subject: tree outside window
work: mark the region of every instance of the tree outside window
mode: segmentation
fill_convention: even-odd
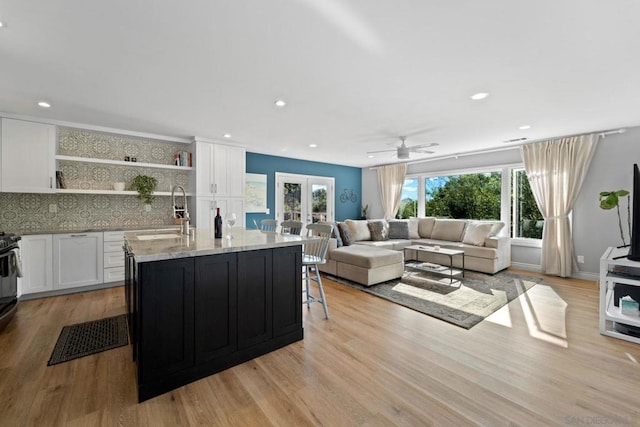
[[[538,208],[537,204],[533,195],[524,169],[513,169],[512,174],[512,187],[511,202],[512,204],[511,217],[512,228],[511,233],[511,238],[522,238],[541,239],[543,230],[544,219]]]
[[[425,179],[425,216],[446,217],[459,219],[494,220],[500,219],[501,193],[501,172],[497,172],[463,174],[459,175],[431,177]]]
[[[398,212],[397,217],[403,219],[418,216],[418,178],[409,178],[404,181],[401,195],[401,199]]]

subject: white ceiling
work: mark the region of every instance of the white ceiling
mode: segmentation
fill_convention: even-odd
[[[445,1],[409,0],[191,0],[122,0],[96,1],[6,0],[0,3],[0,20],[7,24],[0,31],[0,108],[2,112],[181,137],[197,136],[222,140],[223,133],[232,133],[231,141],[257,152],[361,167],[398,161],[390,153],[367,159],[366,152],[392,148],[398,135],[409,135],[407,145],[437,142],[433,155],[412,155],[412,160],[504,146],[504,141],[525,136],[530,140],[640,125],[640,2],[632,0]],[[468,97],[477,92],[491,93],[484,101],[473,101]],[[280,97],[289,104],[278,110],[272,102]],[[42,99],[52,103],[48,111],[35,106]],[[530,130],[519,130],[520,125],[532,125]]]

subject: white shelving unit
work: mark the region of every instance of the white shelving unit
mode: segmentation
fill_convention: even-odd
[[[640,272],[640,262],[631,261],[626,258],[628,252],[628,248],[621,248],[609,247],[600,260],[600,312],[599,321],[601,334],[625,340],[636,343],[640,343],[640,338],[622,333],[615,330],[613,322],[617,322],[623,324],[638,327],[640,327],[640,316],[631,316],[621,313],[620,307],[616,307],[614,303],[614,288],[616,284],[622,284],[634,286],[640,286],[640,275],[626,275],[617,274],[612,271],[614,267],[627,268]],[[614,259],[621,256],[623,258]]]
[[[80,157],[61,155],[56,155],[55,160],[73,161],[75,162],[92,163],[114,165],[133,167],[139,167],[163,169],[168,169],[189,171],[194,169],[191,167],[150,163],[136,162],[114,160],[94,158]]]

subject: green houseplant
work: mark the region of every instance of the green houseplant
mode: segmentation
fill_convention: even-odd
[[[629,232],[629,237],[631,234],[630,199],[629,190],[619,190],[617,191],[612,191],[600,192],[599,196],[600,208],[608,210],[616,208],[620,233],[623,245],[627,246],[624,235],[619,203],[620,198],[625,197],[627,198],[627,220]]]
[[[132,185],[132,189],[137,190],[139,194],[137,197],[142,200],[144,204],[151,204],[154,198],[153,193],[157,187],[157,180],[156,178],[144,175],[139,175],[133,178]]]

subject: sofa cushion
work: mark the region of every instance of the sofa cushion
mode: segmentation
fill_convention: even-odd
[[[403,252],[369,246],[367,245],[358,244],[348,247],[336,248],[331,254],[331,258],[336,261],[357,266],[364,268],[375,268],[403,262]]]
[[[368,222],[365,220],[353,220],[347,219],[349,220],[345,220],[345,224],[349,227],[353,241],[371,240],[371,235],[368,226]]]
[[[389,220],[389,239],[409,239],[409,229],[407,221],[399,220]]]
[[[340,222],[338,223],[337,223],[340,236],[343,243],[343,246],[350,246],[353,242],[353,238],[350,231],[349,227],[344,222]]]
[[[388,223],[384,220],[372,220],[368,222],[368,226],[371,236],[371,241],[384,241],[388,240]]]
[[[373,247],[389,249],[391,250],[395,249],[394,244],[395,240],[385,240],[383,241],[359,241],[352,243],[355,245],[364,245]]]
[[[412,239],[416,239],[420,238],[419,231],[419,219],[417,218],[410,218],[408,223],[409,233],[409,238]]]
[[[443,240],[455,242],[461,242],[467,221],[466,220],[448,219],[436,219],[431,236],[432,239]]]
[[[469,244],[477,246],[484,246],[485,239],[489,236],[494,226],[494,223],[485,222],[469,221],[466,227],[463,239],[463,243]]]
[[[418,232],[419,236],[416,238],[430,238],[434,227],[435,221],[435,217],[427,217],[423,218],[418,218]]]

